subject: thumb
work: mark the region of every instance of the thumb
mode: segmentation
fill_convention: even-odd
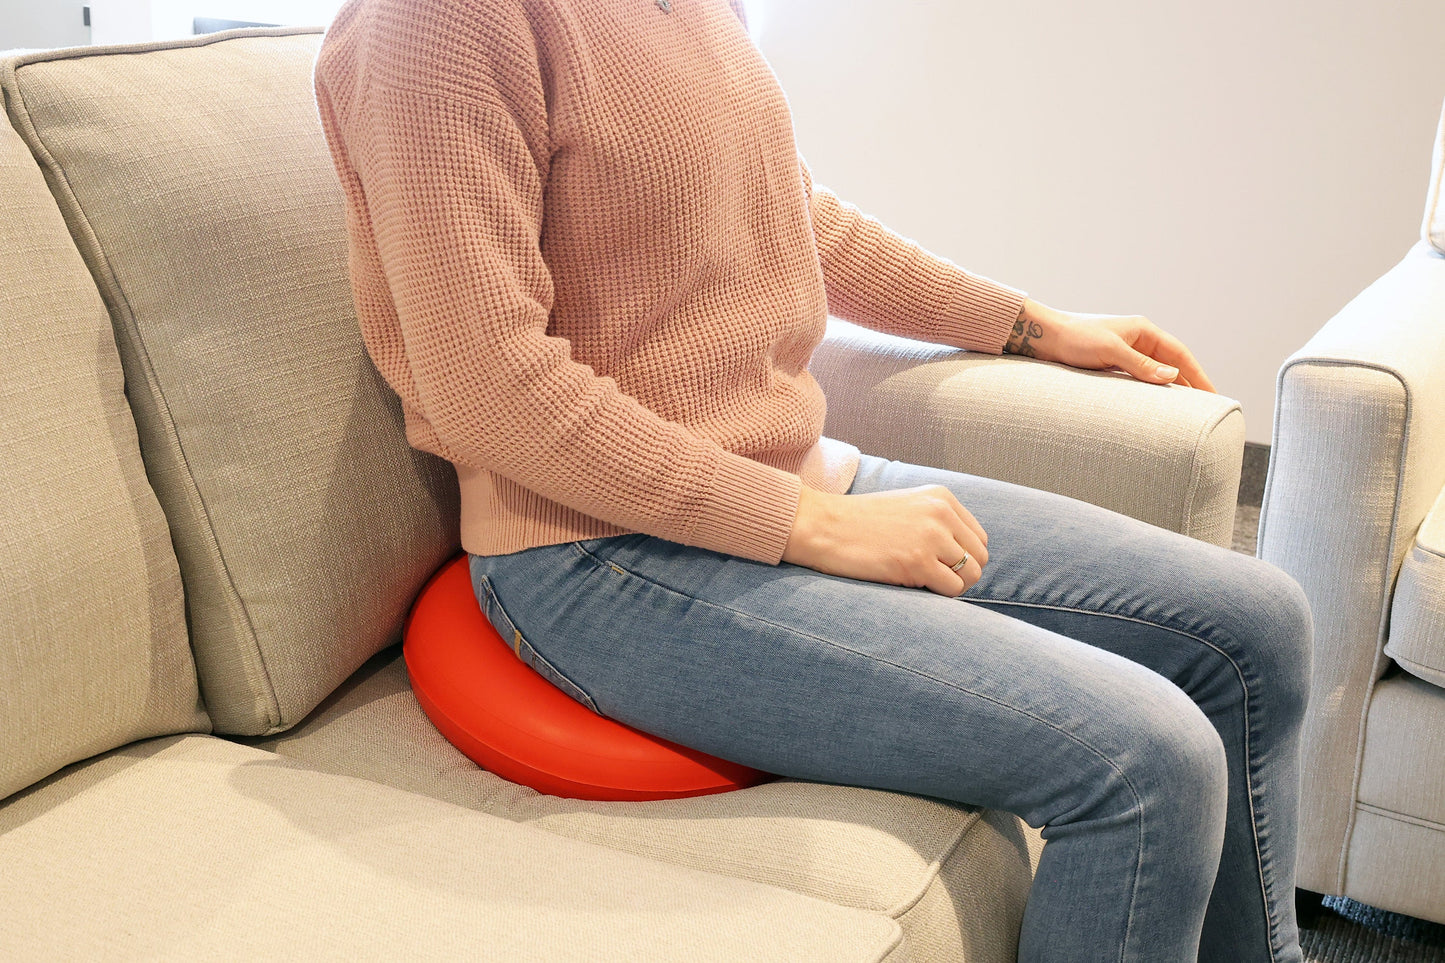
[[[1179,375],[1179,369],[1161,363],[1126,344],[1120,344],[1120,357],[1115,363],[1124,371],[1139,380],[1157,384],[1167,384],[1173,382]]]

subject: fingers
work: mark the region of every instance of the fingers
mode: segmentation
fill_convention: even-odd
[[[1168,384],[1173,382],[1182,374],[1179,368],[1166,364],[1134,348],[1121,340],[1117,354],[1113,361],[1114,365],[1138,380],[1155,384]]]
[[[957,498],[951,490],[942,486],[937,486],[937,494],[947,502],[967,530],[971,531],[980,545],[985,563],[987,559],[986,546],[988,542],[988,534],[972,514]],[[955,537],[960,539],[960,544],[966,544],[960,537],[961,531],[955,530]]]
[[[1135,368],[1119,365],[1124,370],[1140,380],[1156,383],[1175,383],[1215,393],[1214,386],[1191,351],[1177,338],[1155,325],[1146,318],[1139,317],[1134,319],[1139,325],[1131,332],[1120,331],[1128,346],[1153,366],[1156,374],[1159,365],[1174,369],[1178,374],[1173,378],[1162,381],[1157,377],[1145,377],[1138,372],[1147,370],[1147,364],[1134,357]]]
[[[926,588],[941,595],[957,596],[978,581],[989,558],[986,531],[950,490],[938,484],[854,495],[825,495],[806,488],[782,560],[834,575],[903,586]]]
[[[951,597],[956,597],[964,593],[981,579],[983,561],[972,551],[968,549],[967,560],[964,565],[955,570],[949,562],[941,560],[934,581],[937,585],[930,583],[928,587],[937,593]],[[957,551],[958,559],[953,559],[953,564],[964,557],[965,548],[959,546]]]
[[[1150,325],[1157,339],[1152,353],[1158,361],[1171,365],[1179,369],[1180,375],[1176,382],[1213,393],[1215,389],[1212,383],[1191,351],[1177,338],[1162,330]]]
[[[982,577],[982,567],[988,563],[987,533],[968,509],[962,505],[950,490],[941,486],[935,486],[929,491],[947,507],[944,520],[949,527],[952,537],[949,543],[938,552],[936,563],[930,566],[924,586],[938,594],[954,597],[963,593]],[[956,569],[955,565],[966,557],[964,564]]]

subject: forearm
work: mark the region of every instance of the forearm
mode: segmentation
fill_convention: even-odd
[[[1025,298],[1022,292],[966,271],[892,231],[820,185],[814,185],[805,163],[800,161],[830,314],[890,334],[994,354],[998,354]]]
[[[1209,391],[1214,391],[1212,383],[1190,351],[1177,339],[1161,330],[1145,317],[1078,314],[1058,310],[1026,298],[1003,345],[1002,353],[1057,362],[1085,369],[1118,369],[1139,380],[1159,384],[1176,383]]]
[[[1002,349],[1003,354],[1014,354],[1026,357],[1039,357],[1040,349],[1047,351],[1050,346],[1048,342],[1057,339],[1058,326],[1062,323],[1056,311],[1031,299],[1026,299],[1020,312]]]

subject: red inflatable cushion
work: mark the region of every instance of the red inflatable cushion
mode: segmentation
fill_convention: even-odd
[[[447,740],[480,766],[507,779],[551,795],[592,800],[640,800],[704,795],[746,787],[773,777],[768,774],[687,748],[600,716],[564,693],[520,660],[484,616],[474,594],[466,554],[446,563],[429,581],[416,600],[404,630],[404,656],[414,693],[426,714]]]

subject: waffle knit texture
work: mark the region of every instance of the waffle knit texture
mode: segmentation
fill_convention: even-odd
[[[363,337],[374,363],[402,400],[409,442],[456,465],[462,499],[461,544],[475,555],[503,554],[534,546],[635,532],[775,564],[783,555],[803,486],[845,492],[857,465],[857,449],[821,436],[826,402],[806,367],[829,315],[905,336],[998,354],[1023,306],[1024,295],[933,256],[813,183],[797,152],[785,94],[728,0],[353,0],[341,10],[323,43],[315,72],[319,112],[347,197],[352,282]]]

